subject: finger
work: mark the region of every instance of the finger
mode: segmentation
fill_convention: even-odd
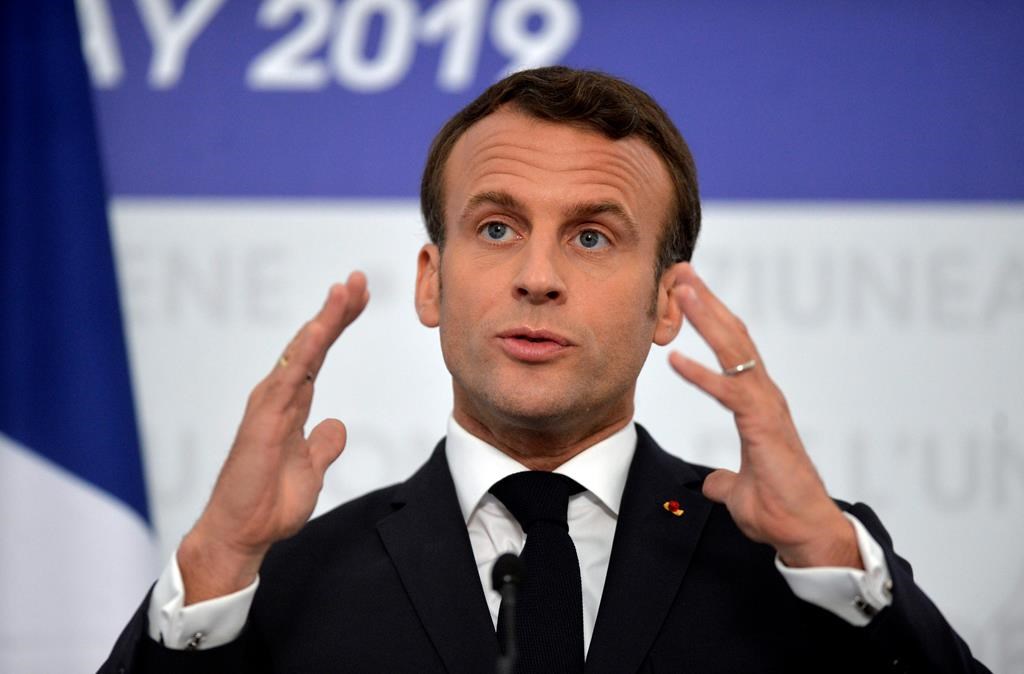
[[[676,290],[673,294],[681,311],[711,348],[722,369],[729,368],[753,358],[759,358],[757,350],[744,325],[707,287],[689,265],[684,265],[678,276]]]
[[[343,286],[346,291],[346,295],[340,322],[328,325],[332,341],[361,314],[369,298],[366,275],[359,271],[352,271]],[[325,303],[325,308],[329,305],[330,297],[329,293],[328,303]]]
[[[360,272],[352,272],[345,285],[344,307],[339,321],[330,322],[335,316],[325,316],[326,344],[317,345],[320,347],[314,354],[307,371],[314,376],[318,373],[322,366],[328,350],[337,340],[345,329],[360,316],[367,305],[369,300],[369,293],[367,288],[365,275]],[[331,297],[329,293],[328,301],[325,305],[330,303]]]
[[[689,358],[678,351],[672,351],[669,356],[669,363],[675,371],[686,380],[715,399],[725,407],[734,412],[738,412],[747,396],[745,387],[736,386],[735,381],[714,371],[695,360]]]
[[[352,272],[345,283],[335,283],[329,288],[327,296],[320,310],[307,325],[307,330],[312,327],[314,334],[311,343],[313,349],[311,355],[314,359],[321,352],[325,353],[337,339],[345,328],[352,322],[361,310],[357,308],[360,300],[366,291],[365,276],[360,273]],[[310,361],[304,365],[311,365]]]
[[[329,288],[327,297],[318,312],[298,330],[286,346],[274,369],[271,373],[281,376],[291,365],[293,370],[297,368],[297,359],[300,358],[299,348],[305,345],[308,340],[311,326],[316,325],[321,326],[313,330],[327,330],[326,325],[338,322],[342,319],[344,308],[348,301],[348,290],[345,284],[334,284]]]
[[[727,499],[738,477],[735,472],[725,469],[718,469],[709,474],[705,479],[703,485],[703,494],[709,499],[718,503],[724,503]]]
[[[736,317],[720,298],[709,288],[697,272],[691,263],[683,263],[680,267],[677,274],[677,282],[693,287],[699,296],[721,320],[735,319]]]
[[[291,407],[300,425],[304,424],[312,396],[312,384],[324,361],[327,352],[346,326],[356,319],[365,307],[369,299],[365,276],[360,272],[353,272],[346,283],[332,285],[323,305],[316,315],[299,330],[286,348],[274,369],[256,388],[250,398],[251,402],[266,404],[279,411],[288,411]]]
[[[347,432],[343,423],[336,419],[325,419],[316,426],[310,433],[308,439],[309,450],[311,463],[318,474],[322,476],[330,465],[339,457],[345,446],[347,438]]]
[[[352,272],[345,284],[332,284],[325,301],[319,312],[302,328],[289,345],[275,373],[292,390],[310,382],[318,373],[323,364],[327,353],[345,328],[361,314],[369,299],[365,276],[360,272]]]

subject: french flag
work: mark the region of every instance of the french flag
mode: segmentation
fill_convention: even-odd
[[[17,1],[0,3],[0,319],[0,672],[91,672],[98,667],[155,575],[155,546],[145,488],[128,361],[89,86],[72,2]]]

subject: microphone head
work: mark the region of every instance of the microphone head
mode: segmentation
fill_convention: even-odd
[[[517,584],[521,582],[524,576],[525,570],[524,565],[518,556],[510,553],[503,553],[495,562],[492,568],[492,585],[494,590],[500,592],[505,585],[510,584]]]

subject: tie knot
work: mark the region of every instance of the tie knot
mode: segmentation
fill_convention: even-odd
[[[585,490],[581,485],[564,475],[540,471],[526,471],[510,475],[495,483],[489,491],[498,498],[517,520],[527,534],[535,524],[543,521],[553,523],[567,530],[567,510],[569,497]]]

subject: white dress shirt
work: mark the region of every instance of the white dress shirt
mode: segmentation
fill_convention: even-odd
[[[608,438],[588,448],[556,469],[582,485],[585,491],[570,498],[567,516],[570,535],[576,548],[581,568],[585,652],[589,650],[607,571],[621,500],[638,435],[632,421]],[[529,469],[465,430],[453,418],[449,420],[445,450],[461,511],[466,523],[480,579],[493,622],[496,626],[501,596],[491,588],[491,568],[497,557],[506,552],[521,554],[526,538],[519,523],[489,491],[492,484],[513,473]],[[235,593],[184,607],[184,587],[174,554],[153,590],[148,611],[150,636],[170,648],[211,648],[233,641],[243,629],[259,580]],[[856,518],[847,515],[854,527],[865,570],[829,567],[789,569],[776,557],[775,564],[795,595],[835,614],[854,625],[866,625],[875,613],[891,603],[891,580],[881,548]]]
[[[584,487],[585,491],[570,497],[567,514],[569,532],[580,560],[583,606],[584,652],[588,651],[605,582],[619,509],[628,471],[636,446],[636,428],[629,422],[622,430],[585,450],[557,468],[554,472],[566,475]],[[496,627],[501,597],[491,586],[491,569],[496,558],[507,551],[519,556],[525,544],[525,535],[519,523],[496,497],[488,492],[491,486],[508,475],[529,469],[502,452],[469,433],[451,419],[448,428],[446,451],[460,507],[467,526],[482,586]]]

